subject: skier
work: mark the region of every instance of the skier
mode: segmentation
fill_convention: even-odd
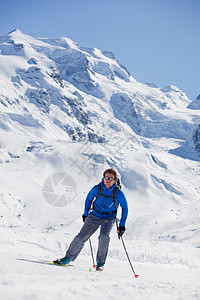
[[[127,218],[128,212],[128,208],[127,201],[124,194],[117,184],[119,181],[117,172],[111,168],[104,171],[102,180],[99,184],[94,186],[90,191],[87,196],[85,202],[85,206],[84,213],[82,217],[84,223],[78,235],[74,238],[69,247],[64,258],[58,259],[54,261],[55,264],[64,265],[69,264],[70,262],[75,260],[81,251],[85,243],[96,230],[100,227],[99,241],[98,243],[97,259],[96,271],[102,271],[105,263],[108,251],[109,244],[110,238],[110,232],[116,220],[117,210],[118,205],[120,205],[122,209],[121,218],[118,228],[117,232],[119,237],[122,236],[125,231],[125,223]]]

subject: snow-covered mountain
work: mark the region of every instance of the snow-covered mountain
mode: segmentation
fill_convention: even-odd
[[[155,84],[144,84],[136,81],[124,66],[122,66],[111,52],[91,48],[81,47],[68,38],[58,38],[52,39],[31,37],[17,30],[0,37],[0,164],[1,171],[0,178],[1,186],[0,219],[3,251],[7,251],[12,244],[12,253],[25,253],[27,258],[26,245],[31,256],[38,255],[37,251],[30,249],[33,244],[48,251],[43,253],[43,258],[63,253],[66,245],[81,225],[81,218],[86,194],[92,186],[100,181],[104,169],[111,166],[117,169],[121,177],[122,185],[129,203],[129,217],[127,223],[126,239],[131,250],[131,256],[134,261],[141,263],[179,264],[191,268],[197,268],[200,259],[199,255],[200,241],[199,236],[200,186],[199,182],[200,168],[200,102],[199,97],[194,101],[189,100],[183,92],[174,86],[159,87]],[[121,254],[114,245],[110,252],[112,259],[121,259]],[[166,248],[170,252],[171,257],[166,255]],[[89,249],[83,253],[90,256]],[[71,196],[67,198],[67,190]]]

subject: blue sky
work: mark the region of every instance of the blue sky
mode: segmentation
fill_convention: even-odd
[[[25,33],[33,36],[50,37],[59,37],[64,36],[70,38],[81,46],[91,47],[95,47],[101,50],[105,50],[112,51],[121,64],[125,65],[135,79],[142,82],[154,82],[161,86],[175,85],[181,89],[192,100],[196,98],[200,93],[200,0],[56,0],[8,0],[0,0],[0,34],[1,36],[17,28]]]

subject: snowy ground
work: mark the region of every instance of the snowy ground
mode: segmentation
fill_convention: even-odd
[[[50,260],[63,255],[67,243],[71,240],[72,236],[66,236],[63,231],[58,232],[42,231],[32,228],[19,229],[8,229],[4,234],[9,237],[10,242],[1,245],[0,258],[1,269],[0,274],[0,298],[5,300],[11,299],[90,299],[94,297],[97,299],[134,299],[138,300],[142,299],[157,300],[157,299],[180,300],[200,299],[200,269],[199,265],[200,259],[197,249],[175,243],[171,244],[164,242],[155,243],[150,240],[145,240],[136,239],[131,241],[124,238],[126,245],[138,278],[134,278],[132,271],[128,263],[120,241],[117,239],[116,234],[113,229],[110,251],[106,266],[104,272],[89,272],[89,269],[92,265],[89,244],[86,244],[82,253],[74,263],[74,267],[65,268],[61,267],[39,264],[32,262],[21,261],[20,259],[41,259]],[[96,249],[96,234],[92,239],[95,251]],[[18,233],[18,237],[15,241],[13,231]]]

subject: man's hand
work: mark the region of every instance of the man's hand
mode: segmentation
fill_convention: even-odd
[[[82,217],[83,222],[85,222],[86,218],[88,217],[83,214]]]
[[[119,240],[120,238],[124,233],[126,229],[125,226],[119,226],[117,230],[118,236]]]

